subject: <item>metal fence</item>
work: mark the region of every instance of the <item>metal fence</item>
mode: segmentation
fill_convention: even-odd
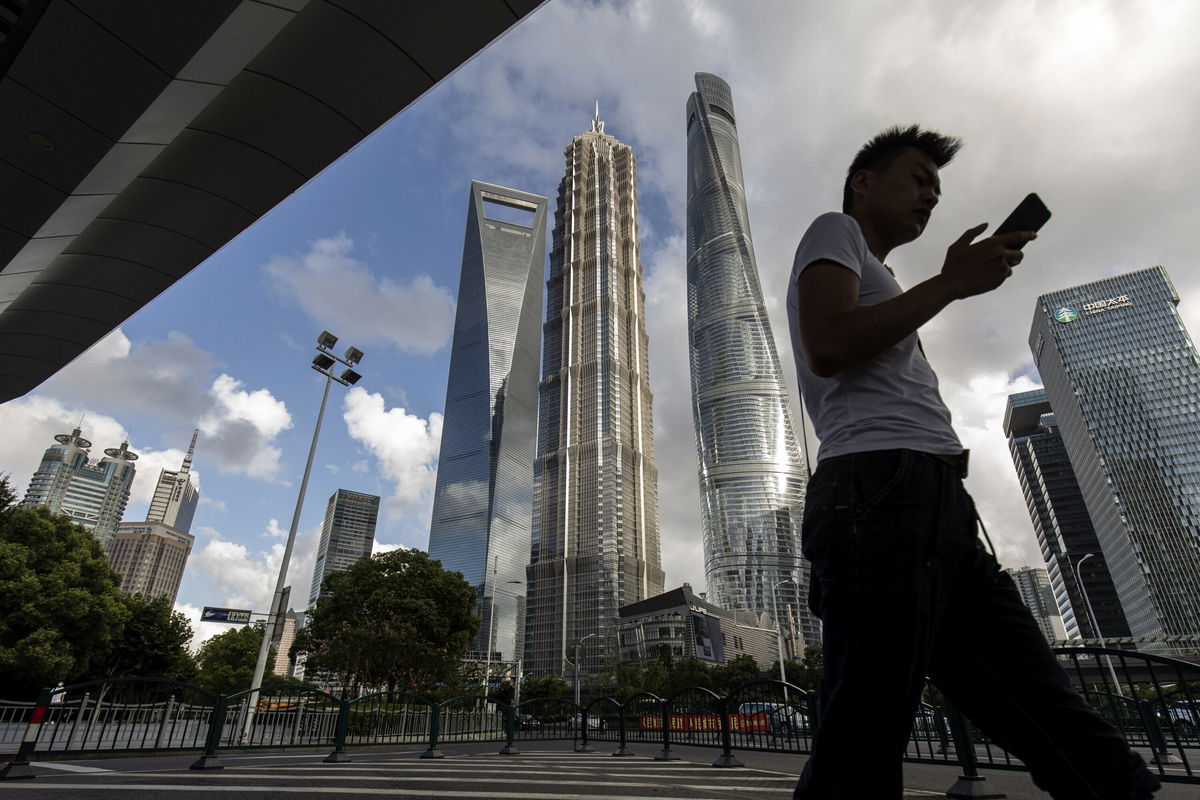
[[[33,777],[28,763],[37,756],[59,757],[107,752],[198,752],[195,769],[219,768],[221,752],[289,748],[329,749],[328,761],[348,761],[347,747],[405,744],[424,746],[423,758],[442,758],[441,747],[449,743],[503,742],[501,753],[517,753],[524,742],[569,740],[579,752],[612,746],[614,755],[632,755],[629,744],[653,745],[656,760],[677,760],[673,747],[684,745],[719,749],[714,767],[740,767],[735,750],[809,754],[821,714],[817,695],[777,680],[754,680],[722,697],[705,688],[687,688],[662,698],[644,691],[620,701],[606,696],[581,707],[564,698],[537,698],[511,706],[477,694],[438,701],[402,692],[381,692],[346,701],[304,686],[267,686],[222,697],[186,684],[152,678],[121,678],[43,690],[35,704],[0,702],[0,745],[17,746],[16,758],[0,769],[0,778]],[[1055,650],[1069,675],[1085,697],[1166,780],[1200,784],[1200,665],[1148,654],[1092,648]],[[966,778],[977,778],[979,767],[1023,769],[1023,765],[990,740],[950,705],[920,704],[904,756],[907,761],[958,765]]]

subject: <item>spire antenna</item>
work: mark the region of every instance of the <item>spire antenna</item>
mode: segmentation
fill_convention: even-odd
[[[197,440],[199,429],[194,429],[192,438],[187,452],[184,457],[180,471],[184,473],[190,472],[190,468],[193,460],[194,451]]]
[[[604,122],[600,119],[598,98],[595,102],[595,112],[592,124],[592,128],[593,132],[604,134]]]

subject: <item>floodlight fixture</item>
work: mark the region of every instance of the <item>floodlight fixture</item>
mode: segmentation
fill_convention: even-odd
[[[317,339],[318,346],[325,349],[331,349],[337,345],[338,337],[327,331],[322,331],[322,332]]]
[[[319,353],[312,358],[312,366],[319,370],[324,371],[328,370],[335,362],[334,358],[323,353]]]
[[[353,385],[358,382],[361,378],[360,374],[351,369],[346,369],[341,373],[340,380],[347,385]]]
[[[351,365],[359,363],[364,355],[362,351],[355,347],[351,346],[345,351],[344,358],[347,363]]]

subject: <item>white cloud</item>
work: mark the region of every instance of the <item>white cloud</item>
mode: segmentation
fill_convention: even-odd
[[[225,513],[229,510],[225,501],[217,500],[202,495],[200,499],[200,505],[207,505],[212,507],[216,510]]]
[[[397,550],[403,550],[412,549],[398,543],[384,543],[375,538],[373,545],[372,554],[375,555],[390,552]]]
[[[298,258],[277,256],[264,267],[270,283],[276,292],[295,303],[318,324],[336,331],[345,343],[353,343],[361,347],[377,342],[390,343],[405,352],[430,355],[448,344],[454,321],[454,302],[449,290],[434,284],[428,274],[420,273],[405,282],[378,276],[366,265],[350,256],[353,241],[343,233],[311,242],[310,251]]]
[[[207,527],[201,528],[198,543],[203,539],[204,543],[193,551],[188,562],[188,572],[203,576],[209,597],[205,604],[221,607],[245,608],[264,612],[269,610],[278,573],[285,547],[286,532],[281,530],[276,519],[270,519],[261,535],[274,541],[268,550],[258,550],[230,540],[214,529]],[[289,566],[287,584],[291,586],[290,606],[298,610],[306,608],[316,552],[319,546],[321,525],[298,532]],[[225,629],[210,630],[205,623],[206,636]]]
[[[359,473],[367,473],[369,470],[368,462],[364,459],[356,462],[351,466],[352,471]]]
[[[433,411],[426,420],[399,407],[386,408],[382,394],[368,392],[360,387],[354,387],[345,395],[343,417],[349,433],[376,459],[380,476],[394,485],[393,495],[384,502],[389,518],[407,520],[406,538],[414,544],[424,545],[427,538],[442,426],[442,415]]]
[[[276,399],[268,389],[245,391],[243,383],[226,374],[221,374],[213,382],[209,390],[211,406],[199,423],[205,449],[221,454],[216,464],[223,470],[265,480],[274,480],[280,469],[281,450],[271,443],[278,434],[292,426],[291,417],[283,401]]]

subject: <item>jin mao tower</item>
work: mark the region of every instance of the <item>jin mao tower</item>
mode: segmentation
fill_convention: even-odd
[[[615,652],[618,608],[663,592],[659,520],[641,264],[638,239],[636,160],[631,148],[605,132],[598,109],[590,130],[575,137],[565,151],[566,172],[559,186],[548,281],[531,564],[528,571],[527,668],[536,673],[563,672],[565,660],[574,658],[578,642],[581,678],[601,668],[606,653]]]
[[[725,608],[766,612],[786,626],[790,613],[807,643],[819,642],[819,624],[807,609],[808,567],[801,554],[800,533],[806,478],[776,347],[764,304],[750,232],[736,122],[730,86],[716,75],[697,73],[696,89],[687,102],[687,284],[692,403],[698,460],[708,599]]]

